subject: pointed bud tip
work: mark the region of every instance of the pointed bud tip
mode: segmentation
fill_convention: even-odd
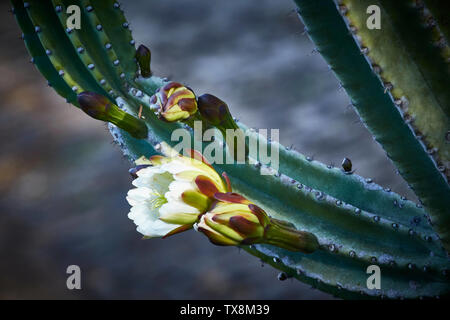
[[[77,95],[77,100],[82,110],[90,116],[96,119],[104,120],[111,106],[110,100],[104,96],[98,93],[85,91]]]

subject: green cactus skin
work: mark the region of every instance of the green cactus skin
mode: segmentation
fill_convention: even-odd
[[[351,98],[354,106],[363,121],[397,167],[400,173],[424,204],[439,235],[444,245],[449,250],[450,242],[450,189],[446,178],[439,170],[435,161],[428,153],[422,142],[418,139],[413,130],[404,119],[401,110],[397,106],[389,90],[389,86],[385,86],[373,69],[362,49],[358,44],[334,1],[330,0],[315,1],[307,0],[295,0],[299,9],[299,13],[308,31],[309,36],[314,42],[318,50],[333,70]],[[442,132],[443,124],[436,124],[441,133],[441,140],[445,139],[446,132]],[[444,115],[442,120],[448,125],[448,118]],[[408,73],[404,69],[400,69],[399,74]],[[428,113],[439,112],[439,110],[430,109]],[[432,119],[441,119],[439,114]]]
[[[28,17],[22,1],[20,0],[12,0],[12,2],[16,19],[23,32],[23,38],[28,51],[32,57],[32,61],[45,78],[47,79],[49,84],[54,88],[56,92],[67,99],[67,101],[77,106],[77,96],[75,92],[73,92],[70,86],[59,74],[47,55],[44,48],[41,43],[39,38],[36,33],[34,25]]]
[[[234,190],[243,194],[266,210],[273,217],[291,223],[298,229],[314,233],[320,241],[320,249],[312,254],[296,253],[268,245],[258,245],[242,248],[291,276],[342,298],[409,298],[442,296],[448,294],[450,287],[447,272],[449,260],[436,235],[424,217],[425,211],[392,192],[388,192],[356,175],[348,175],[335,168],[330,169],[315,161],[308,161],[303,155],[280,146],[280,172],[269,175],[260,175],[260,164],[224,165],[214,164],[219,172],[227,172],[231,179]],[[132,79],[137,70],[131,43],[129,29],[122,26],[124,17],[113,2],[105,1],[108,5],[96,7],[92,1],[93,11],[109,37],[112,33],[123,33],[109,40],[126,75],[127,91],[117,87],[117,74],[112,73],[109,64],[114,62],[109,54],[105,62],[105,68],[98,71],[109,75],[108,82],[118,96],[115,100],[120,108],[135,116],[140,115],[147,125],[149,136],[147,140],[133,138],[126,132],[109,123],[109,128],[115,141],[130,160],[161,153],[161,143],[178,144],[170,139],[173,130],[185,126],[179,123],[168,123],[159,120],[149,107],[150,96],[166,82],[158,77]],[[70,86],[75,83],[85,90],[91,90],[98,77],[86,67],[86,62],[76,53],[76,38],[69,39],[56,13],[47,14],[36,9],[32,12],[23,8],[23,1],[13,0],[16,17],[24,31],[26,43],[31,55],[36,57],[36,64],[47,79],[56,78],[54,88],[63,96],[69,99],[74,93]],[[32,32],[37,21],[44,28],[60,29],[59,34],[66,37],[62,43],[64,51],[59,50],[53,59],[44,54],[49,36],[39,36]],[[368,290],[366,286],[366,267],[372,264],[378,264],[382,270],[382,290]],[[80,41],[86,41],[87,54],[96,63],[97,55],[105,56],[101,41],[76,33]],[[74,59],[63,78],[58,75],[58,61],[66,61],[68,56]],[[104,12],[121,14],[114,26],[114,19]],[[268,142],[256,133],[249,138],[262,142]],[[417,227],[411,224],[416,217],[422,220]],[[98,94],[105,91],[103,85],[97,85]],[[30,1],[31,6],[39,3]],[[47,1],[43,8],[49,8]]]

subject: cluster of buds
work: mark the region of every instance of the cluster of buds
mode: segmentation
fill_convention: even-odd
[[[158,89],[158,91],[151,97],[150,102],[158,112],[161,119],[169,122],[182,121],[186,120],[197,113],[197,101],[194,92],[190,89],[177,82],[171,82]]]
[[[145,139],[149,133],[145,123],[142,120],[138,119],[122,110],[118,106],[113,103],[106,97],[97,93],[84,91],[77,96],[78,103],[83,111],[91,117],[102,121],[109,122],[126,131],[132,136],[138,139]]]
[[[135,187],[128,192],[127,200],[132,207],[128,216],[137,226],[137,231],[143,234],[145,238],[158,237],[166,237],[193,228],[207,236],[211,242],[217,245],[245,245],[261,243],[269,244],[284,248],[288,250],[309,253],[319,248],[317,238],[311,233],[297,230],[285,222],[271,218],[259,207],[239,194],[232,192],[231,184],[225,173],[222,178],[204,158],[198,152],[193,152],[190,158],[179,155],[169,157],[155,156],[149,159],[141,158],[136,163],[140,169],[133,173],[138,177],[132,182]]]

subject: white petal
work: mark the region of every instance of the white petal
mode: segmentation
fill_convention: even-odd
[[[159,208],[159,214],[162,215],[167,215],[179,213],[192,213],[199,214],[200,212],[198,209],[191,206],[181,201],[171,201],[167,203],[166,203]]]
[[[160,237],[164,236],[171,231],[181,226],[182,225],[172,224],[166,223],[158,219],[157,220],[150,222],[144,224],[137,227],[137,231],[146,236],[151,237]]]
[[[133,206],[144,203],[147,201],[152,201],[150,200],[154,198],[154,196],[151,189],[144,187],[140,187],[142,188],[137,188],[129,190],[126,198],[130,205]]]
[[[162,169],[169,172],[174,175],[175,174],[185,171],[196,171],[203,172],[194,166],[191,166],[182,161],[175,158],[171,161],[162,165]]]
[[[196,190],[196,186],[193,183],[184,181],[173,181],[169,186],[169,191],[164,194],[164,196],[169,202],[172,201],[182,201],[181,197],[182,193],[188,190]]]

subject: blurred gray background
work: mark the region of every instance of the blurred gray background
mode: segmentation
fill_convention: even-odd
[[[191,231],[166,239],[142,240],[127,216],[129,208],[124,196],[132,183],[127,171],[131,166],[111,140],[104,124],[93,120],[69,105],[52,90],[30,62],[21,38],[21,33],[12,15],[7,13],[9,2],[1,1],[0,99],[1,103],[0,128],[0,299],[54,298],[71,299],[89,298],[160,299],[328,299],[332,297],[294,280],[277,281],[278,271],[237,249],[212,246],[201,234]],[[213,93],[227,102],[233,114],[246,123],[257,128],[280,128],[280,141],[320,161],[339,165],[343,157],[350,157],[358,173],[409,197],[414,198],[380,148],[372,139],[349,104],[349,100],[336,79],[307,37],[290,0],[231,0],[225,1],[203,0],[127,0],[122,5],[126,12],[137,44],[143,43],[151,48],[153,73],[185,83],[199,93]],[[82,290],[69,291],[66,287],[66,267],[72,264],[80,265],[82,272]]]

